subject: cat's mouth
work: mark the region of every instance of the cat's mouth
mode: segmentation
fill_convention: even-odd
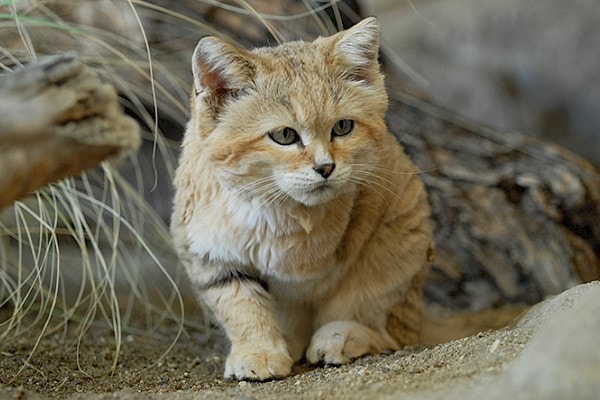
[[[306,205],[311,206],[323,203],[328,201],[335,197],[335,187],[329,183],[325,182],[324,183],[320,183],[304,189],[302,196],[298,200]]]
[[[324,182],[315,182],[307,183],[290,188],[291,190],[287,193],[294,199],[299,202],[308,206],[312,206],[326,202],[336,197],[338,190],[338,185],[333,182],[326,181]]]

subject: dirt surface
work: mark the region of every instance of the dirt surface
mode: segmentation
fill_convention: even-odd
[[[0,399],[44,399],[49,398],[93,400],[126,399],[286,399],[355,399],[452,400],[561,399],[596,400],[600,391],[600,356],[597,333],[600,329],[600,281],[576,286],[533,307],[506,328],[486,331],[433,346],[410,347],[391,354],[363,357],[350,364],[339,367],[296,365],[291,376],[277,381],[255,382],[223,380],[222,376],[227,345],[218,336],[204,337],[197,331],[186,331],[166,354],[178,333],[176,327],[161,325],[161,330],[149,338],[147,329],[129,330],[124,333],[118,359],[115,360],[115,345],[112,331],[95,325],[83,336],[68,331],[45,336],[39,343],[33,356],[29,357],[36,342],[35,329],[23,329],[26,333],[19,338],[0,341]],[[497,312],[484,316],[469,315],[429,321],[425,328],[450,331],[474,321],[489,323],[491,317],[501,315]],[[4,316],[5,310],[0,309],[0,321]],[[506,314],[493,321],[506,320]],[[111,367],[116,362],[117,367],[111,375]]]
[[[364,357],[351,364],[339,367],[296,365],[291,376],[283,380],[266,382],[226,381],[222,377],[226,344],[216,336],[207,339],[193,333],[183,335],[170,352],[160,360],[176,333],[175,328],[161,332],[163,340],[130,334],[124,337],[116,371],[111,376],[110,371],[114,358],[114,339],[110,329],[96,328],[86,334],[77,357],[77,336],[63,333],[42,339],[33,357],[28,361],[28,356],[36,337],[3,344],[0,365],[0,399],[68,398],[77,399],[186,399],[198,398],[229,399],[278,399],[282,398],[313,399],[337,398],[342,399],[397,397],[400,393],[405,398],[419,398],[466,383],[475,376],[495,375],[521,351],[530,337],[526,332],[515,330],[502,330],[490,331],[436,346],[407,348],[392,354]]]

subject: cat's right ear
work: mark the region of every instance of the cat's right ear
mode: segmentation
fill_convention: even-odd
[[[215,37],[208,36],[201,39],[197,45],[192,57],[192,70],[196,95],[202,93],[206,93],[211,96],[221,96],[234,94],[247,88],[252,79],[253,73],[253,69],[247,52],[239,49]]]

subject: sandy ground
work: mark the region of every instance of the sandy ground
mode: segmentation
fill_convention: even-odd
[[[0,380],[5,386],[0,388],[0,398],[28,399],[47,398],[100,399],[126,398],[131,399],[184,399],[199,398],[278,399],[282,398],[315,399],[335,398],[350,399],[374,397],[379,398],[395,394],[420,396],[427,392],[435,392],[468,380],[476,374],[495,374],[521,350],[530,337],[526,333],[509,330],[490,331],[433,347],[414,347],[386,355],[365,357],[341,367],[297,365],[291,376],[283,380],[260,383],[223,380],[222,375],[226,344],[215,335],[208,340],[201,340],[193,335],[184,335],[164,359],[151,366],[169,346],[169,341],[126,335],[116,371],[113,375],[107,374],[113,362],[114,344],[111,332],[106,329],[95,329],[85,337],[79,352],[80,369],[78,369],[77,338],[68,334],[55,335],[42,340],[33,358],[26,361],[35,338],[21,339],[15,343],[4,343],[0,366]],[[161,333],[167,337],[177,334],[174,330]]]
[[[175,328],[165,327],[160,333],[162,340],[130,334],[125,335],[116,370],[113,374],[108,374],[114,361],[114,348],[111,331],[96,327],[86,333],[77,353],[77,335],[69,333],[45,337],[32,358],[27,359],[35,340],[35,334],[13,342],[1,342],[0,371],[0,399],[38,399],[42,398],[97,399],[239,399],[395,399],[422,400],[426,399],[463,400],[488,399],[492,400],[519,399],[597,399],[600,392],[600,356],[597,333],[600,329],[600,281],[585,285],[578,285],[531,308],[524,316],[505,328],[483,332],[437,345],[406,348],[392,354],[363,357],[348,365],[338,367],[297,365],[290,376],[283,380],[264,382],[229,381],[222,379],[223,364],[226,345],[216,336],[201,340],[199,334],[184,334],[167,355],[163,356],[176,333]]]

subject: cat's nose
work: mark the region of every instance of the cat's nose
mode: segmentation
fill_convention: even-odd
[[[333,163],[327,163],[323,164],[319,164],[312,168],[324,178],[328,178],[331,175],[335,168],[335,164]]]

